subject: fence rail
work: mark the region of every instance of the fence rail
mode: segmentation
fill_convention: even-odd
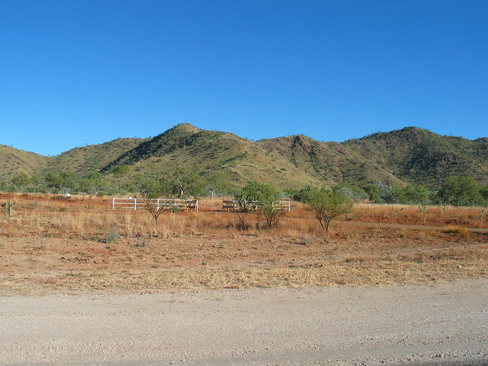
[[[273,207],[276,209],[282,210],[291,211],[291,201],[275,201],[277,202],[273,202]],[[223,210],[234,210],[238,208],[238,205],[235,200],[224,200],[222,206]],[[258,207],[257,202],[249,202],[249,207],[255,209]]]
[[[172,199],[154,199],[132,198],[113,198],[112,203],[112,207],[114,210],[118,208],[125,209],[134,209],[132,210],[143,209],[150,205],[154,205],[158,209],[163,207],[169,209],[193,210],[198,211],[198,200]]]

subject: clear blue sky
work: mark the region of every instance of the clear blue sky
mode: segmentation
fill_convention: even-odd
[[[418,126],[440,134],[461,136],[471,139],[488,136],[488,0],[482,0],[295,0],[131,0],[0,0],[0,143],[44,155],[56,155],[75,147],[106,142],[121,137],[144,137],[155,136],[180,123],[188,122],[199,128],[229,132],[254,140],[298,134],[304,134],[321,141],[342,141],[380,131],[389,131],[409,126]]]

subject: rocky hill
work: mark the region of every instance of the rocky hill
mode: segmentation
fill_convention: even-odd
[[[376,133],[360,139],[349,140],[343,143],[345,147],[380,166],[386,167],[397,177],[405,182],[422,184],[433,188],[450,176],[457,176],[470,175],[478,181],[484,184],[488,183],[488,138],[481,138],[473,141],[459,137],[451,136],[441,136],[430,131],[414,127],[408,127],[403,129],[385,133]]]
[[[438,135],[429,131],[414,127],[388,132],[377,133],[358,139],[349,140],[342,143],[318,141],[303,135],[267,139],[254,142],[230,133],[203,130],[188,124],[180,124],[155,137],[146,139],[128,138],[115,140],[102,144],[75,148],[57,156],[47,157],[6,146],[0,146],[0,181],[8,181],[18,174],[33,175],[51,171],[71,171],[83,175],[94,171],[109,175],[115,166],[128,165],[131,173],[157,172],[177,168],[191,169],[204,175],[210,172],[217,172],[227,180],[230,186],[239,187],[252,180],[271,184],[278,188],[302,188],[308,185],[332,185],[344,180],[360,186],[377,181],[388,182],[395,185],[418,183],[435,189],[449,176],[472,175],[479,183],[488,184],[488,138],[469,140],[459,137]]]

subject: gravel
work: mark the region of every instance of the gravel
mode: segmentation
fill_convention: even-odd
[[[302,289],[271,289],[196,291],[145,291],[141,293],[115,293],[93,292],[32,297],[0,297],[0,365],[292,365],[488,365],[488,279],[419,285],[374,287],[322,287]]]

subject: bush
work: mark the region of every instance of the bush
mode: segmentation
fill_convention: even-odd
[[[245,223],[245,214],[254,210],[260,217],[263,217],[266,223],[266,229],[277,227],[280,219],[286,212],[286,211],[275,206],[276,202],[280,200],[280,196],[278,191],[268,185],[256,182],[251,182],[246,186],[234,197],[237,204],[240,221],[239,225],[243,227],[248,227]]]
[[[319,222],[322,228],[325,228],[326,232],[326,236],[328,236],[330,222],[339,215],[351,213],[353,210],[353,200],[350,198],[333,191],[328,191],[323,189],[319,191],[317,190],[311,192],[308,196],[305,206],[308,211],[312,212]]]

